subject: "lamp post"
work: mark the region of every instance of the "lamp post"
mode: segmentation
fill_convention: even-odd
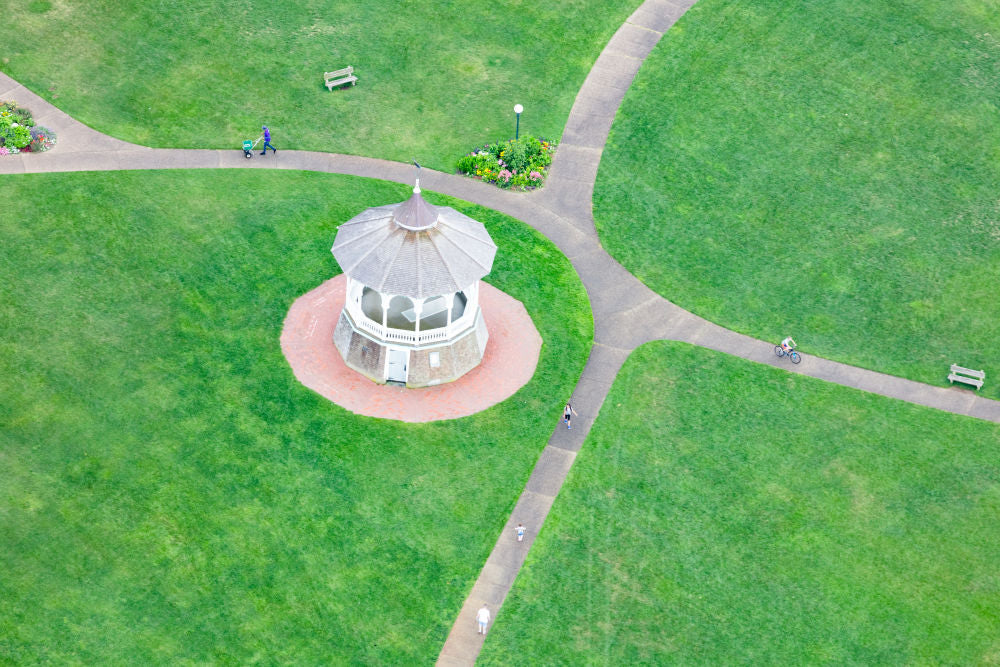
[[[523,111],[523,106],[520,104],[516,104],[514,107],[514,111],[516,115],[516,123],[515,140],[519,139],[519,122],[520,116]]]

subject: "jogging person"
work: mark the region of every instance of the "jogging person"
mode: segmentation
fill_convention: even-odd
[[[571,419],[574,414],[578,414],[569,402],[565,406],[563,416],[563,420],[566,425],[568,429],[571,429]]]

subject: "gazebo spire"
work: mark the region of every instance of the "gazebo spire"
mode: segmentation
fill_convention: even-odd
[[[398,226],[409,231],[426,231],[436,226],[439,218],[439,213],[437,209],[422,199],[419,183],[419,177],[420,165],[414,160],[417,170],[417,175],[411,198],[397,207],[393,213],[393,219]]]

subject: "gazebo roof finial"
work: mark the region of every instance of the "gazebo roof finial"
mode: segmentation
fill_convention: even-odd
[[[439,213],[437,209],[422,199],[419,183],[419,177],[421,166],[414,158],[413,163],[417,169],[413,194],[409,200],[400,204],[393,213],[393,219],[398,226],[409,231],[425,231],[435,227],[438,221]]]

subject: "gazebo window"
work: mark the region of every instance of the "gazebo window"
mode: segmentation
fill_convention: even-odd
[[[382,297],[378,292],[368,287],[364,287],[363,291],[361,304],[364,315],[369,319],[381,325],[383,316],[382,309]]]
[[[389,304],[387,323],[388,327],[401,330],[415,331],[415,322],[412,318],[408,318],[403,314],[407,311],[414,309],[414,303],[410,298],[403,296],[394,296]]]
[[[452,308],[452,320],[453,322],[459,319],[464,313],[468,299],[464,293],[465,292],[457,292],[454,296],[454,302]]]
[[[447,298],[444,296],[439,296],[427,300],[423,306],[420,323],[420,330],[423,331],[445,327],[448,323],[448,311]]]

